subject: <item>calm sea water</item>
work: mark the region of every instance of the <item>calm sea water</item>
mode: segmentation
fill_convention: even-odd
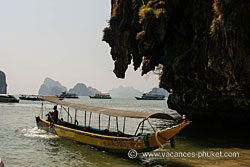
[[[168,157],[149,158],[144,155],[140,155],[135,159],[131,159],[124,157],[97,150],[88,146],[77,143],[66,139],[60,138],[37,128],[35,121],[35,115],[39,115],[41,110],[41,102],[21,101],[20,103],[12,104],[0,103],[0,154],[4,162],[6,167],[38,167],[42,166],[57,167],[77,167],[81,166],[108,167],[112,166],[123,167],[129,166],[133,167],[140,166],[152,166],[156,167],[167,166],[175,167],[194,166],[250,166],[250,141],[243,137],[233,136],[229,138],[223,138],[215,136],[203,136],[198,134],[194,136],[186,136],[181,133],[177,136],[177,149],[171,149],[168,143],[165,148],[156,150],[152,153],[159,153]],[[176,116],[175,112],[168,109],[166,101],[138,101],[134,99],[116,99],[106,100],[90,99],[87,97],[81,97],[80,99],[74,100],[67,100],[72,102],[105,107],[150,112],[165,112],[170,114]],[[127,122],[125,131],[129,133],[134,133],[137,126],[140,120],[131,119],[127,119]],[[154,125],[160,127],[167,126],[167,122],[156,120],[151,120]],[[101,127],[104,128],[107,126],[107,117],[101,115]],[[212,157],[216,153],[231,155],[235,154],[237,157]],[[84,124],[84,114],[78,111],[78,120],[80,124]],[[97,122],[97,116],[93,115],[91,124],[94,126]],[[50,111],[53,105],[46,103],[47,110]],[[122,130],[123,119],[119,119],[119,126]],[[194,157],[185,157],[186,153],[190,153]],[[115,130],[115,121],[112,126]],[[202,156],[204,157],[198,158],[197,155]],[[184,155],[181,157],[177,157],[177,152],[179,156]]]

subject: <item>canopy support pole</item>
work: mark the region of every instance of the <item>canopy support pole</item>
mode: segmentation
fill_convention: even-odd
[[[71,119],[71,124],[72,122],[72,117],[69,112],[69,107],[68,110],[62,106],[62,107],[66,112],[68,114],[67,119],[68,124],[69,122],[69,116]]]
[[[43,119],[43,102],[41,105],[41,116]]]
[[[155,128],[154,128],[148,118],[147,120],[149,124],[153,130],[155,132],[156,132]]]
[[[100,113],[99,115],[99,134],[100,132]]]
[[[86,126],[86,110],[85,112],[85,128]]]
[[[62,110],[63,106],[61,106],[60,110],[60,114],[61,120],[63,118],[62,114]]]
[[[68,109],[68,113],[67,122],[69,122],[69,106]],[[71,122],[72,124],[72,121]]]
[[[141,134],[143,134],[144,124],[144,120],[142,121]]]
[[[140,122],[135,132],[135,137],[139,129],[141,124],[143,124],[141,123],[145,121],[144,120]]]
[[[76,124],[77,118],[76,120],[77,116],[77,109],[75,109],[75,120],[74,124]]]
[[[92,112],[90,112],[89,121],[89,125],[90,127],[91,120]]]
[[[123,134],[125,131],[125,127],[126,117],[124,117],[124,121],[123,128]]]
[[[118,124],[118,117],[116,117],[116,121],[117,133],[119,131]]]
[[[110,128],[110,120],[111,116],[109,116],[108,125],[108,131]]]

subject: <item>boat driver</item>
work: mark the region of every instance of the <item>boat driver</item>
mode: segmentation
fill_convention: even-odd
[[[56,105],[53,107],[54,111],[53,112],[49,112],[49,113],[44,116],[47,116],[48,117],[47,120],[49,122],[57,123],[58,119],[58,114],[57,105]]]
[[[55,124],[56,122],[57,124],[58,118],[58,113],[57,106],[56,104],[53,108],[54,110],[52,114],[52,118]]]

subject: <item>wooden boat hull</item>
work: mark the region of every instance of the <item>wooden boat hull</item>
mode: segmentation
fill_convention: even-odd
[[[78,130],[66,127],[51,123],[39,117],[36,117],[36,122],[38,127],[62,137],[95,147],[99,149],[111,152],[120,153],[128,153],[129,150],[133,149],[139,152],[146,152],[151,151],[156,149],[160,146],[159,142],[162,144],[166,143],[169,140],[175,135],[183,128],[191,122],[182,123],[167,129],[157,132],[157,136],[153,134],[145,136],[129,137],[123,137],[109,136],[100,134],[92,133],[86,131]]]
[[[139,97],[135,97],[137,101],[138,100],[165,100],[165,98],[147,98]]]
[[[13,98],[1,98],[0,96],[0,103],[19,103],[19,99]]]
[[[111,97],[101,97],[89,96],[91,99],[111,99]]]
[[[20,97],[18,98],[22,100],[35,101],[45,101],[40,98],[34,98],[24,97]]]
[[[0,100],[0,103],[19,103],[19,100],[14,100],[10,99],[12,100]]]

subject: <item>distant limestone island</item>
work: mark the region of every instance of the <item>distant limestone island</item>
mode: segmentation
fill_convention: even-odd
[[[45,78],[45,79],[43,83],[40,87],[39,91],[38,92],[39,95],[50,95],[48,96],[58,95],[62,93],[63,92],[67,92],[67,88],[61,85],[61,83],[50,78]]]
[[[51,95],[49,96],[59,95],[63,92],[67,92],[71,94],[75,94],[79,96],[88,96],[93,95],[97,93],[102,93],[96,89],[91,87],[87,87],[86,85],[82,83],[78,83],[72,88],[67,91],[67,88],[60,83],[59,81],[54,81],[53,79],[46,77],[48,78],[45,78],[44,82],[40,87],[39,91],[38,92],[39,95]]]
[[[73,88],[69,90],[69,93],[76,94],[80,96],[88,96],[93,95],[97,93],[102,93],[96,89],[91,87],[87,87],[85,84],[81,83],[77,83]]]
[[[7,88],[6,77],[4,72],[0,71],[0,94],[6,94],[7,92]]]
[[[161,88],[154,88],[148,93],[142,93],[144,94],[140,97],[136,96],[138,97],[134,97],[138,100],[165,100],[166,96],[167,98],[169,94],[165,89]]]
[[[108,93],[112,96],[111,97],[129,98],[134,98],[135,96],[139,96],[143,94],[144,93],[132,87],[127,87],[119,86],[121,87],[111,89]]]
[[[12,95],[6,94],[7,93],[7,89],[6,76],[4,72],[0,71],[0,102],[9,103],[18,103],[19,101],[19,99],[18,99]]]
[[[73,88],[69,89],[69,90],[59,82],[47,77],[44,81],[42,85],[40,87],[38,94],[44,96],[51,96],[60,95],[63,93],[61,92],[66,92],[68,94],[74,94],[78,96],[89,96],[93,97],[93,95],[106,95],[108,94],[104,94],[100,91],[95,88],[91,87],[87,87],[84,83],[77,83]],[[134,98],[137,96],[142,96],[144,92],[138,90],[132,87],[128,87],[120,86],[120,87],[109,90],[108,93],[113,98],[118,98],[116,97],[123,98]],[[160,88],[153,88],[148,94],[158,94],[163,95],[166,97],[168,96],[168,92],[164,89]]]
[[[109,93],[111,96],[112,97],[129,98],[134,98],[140,96],[142,96],[144,94],[156,95],[160,95],[166,97],[168,97],[169,93],[165,89],[161,88],[153,88],[150,92],[146,93],[143,92],[136,89],[132,87],[127,87],[119,86],[121,87],[111,89],[109,92]]]
[[[168,97],[169,93],[168,91],[162,88],[153,88],[149,93],[149,94],[153,94],[164,95],[166,97]]]

